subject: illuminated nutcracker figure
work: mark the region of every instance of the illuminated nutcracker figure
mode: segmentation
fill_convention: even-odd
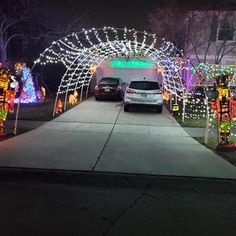
[[[217,148],[220,149],[234,149],[236,148],[235,144],[232,143],[231,137],[231,133],[232,121],[235,115],[235,101],[233,101],[230,97],[230,92],[228,88],[228,84],[231,78],[227,75],[223,75],[218,77],[217,77],[216,81],[217,85],[217,96],[216,101],[211,103],[211,108],[216,112],[217,122],[218,143]]]
[[[9,104],[11,105],[10,109],[12,109],[12,103],[14,100],[14,92],[12,92],[9,90],[8,90],[10,83],[10,72],[8,69],[4,68],[1,65],[0,70],[0,135],[4,135],[6,134],[4,130],[4,124],[6,120],[8,111],[9,111]]]

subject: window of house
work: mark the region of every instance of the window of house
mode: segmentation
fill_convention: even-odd
[[[234,25],[234,20],[230,19],[225,19],[221,21],[219,25],[218,32],[218,40],[221,41],[233,41],[235,40],[234,33],[235,32]]]

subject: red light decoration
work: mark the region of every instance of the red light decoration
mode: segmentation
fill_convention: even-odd
[[[0,68],[0,135],[5,135],[6,133],[4,129],[4,125],[6,121],[8,112],[10,110],[11,112],[14,106],[14,97],[15,99],[14,93],[9,90],[8,90],[10,83],[10,72],[8,69],[4,68]]]
[[[211,107],[212,111],[216,112],[217,122],[217,126],[218,140],[217,149],[225,150],[232,149],[236,149],[236,145],[232,142],[231,137],[231,133],[232,121],[236,114],[236,101],[233,101],[231,97],[230,98],[230,93],[228,87],[228,83],[230,80],[230,76],[226,74],[222,74],[222,75],[217,77],[216,79],[217,87],[217,93],[218,95],[215,101],[211,101]]]

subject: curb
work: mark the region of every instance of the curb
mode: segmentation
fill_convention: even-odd
[[[0,184],[12,182],[17,183],[33,183],[58,184],[81,185],[98,187],[121,188],[150,189],[154,189],[178,191],[186,191],[200,193],[213,193],[236,194],[236,179],[201,178],[197,177],[174,176],[152,175],[135,174],[102,172],[84,171],[74,171],[62,170],[42,169],[20,168],[4,167],[0,167]]]

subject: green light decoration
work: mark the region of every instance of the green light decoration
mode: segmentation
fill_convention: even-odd
[[[0,109],[0,120],[6,121],[7,115],[7,111],[2,111],[4,110],[1,111]]]
[[[111,60],[109,64],[109,65],[111,68],[126,69],[149,69],[153,68],[153,64],[149,62],[145,61],[137,60]]]
[[[231,121],[220,121],[220,131],[223,132],[230,132],[232,126]]]
[[[235,65],[221,65],[215,64],[201,63],[196,67],[192,68],[193,73],[197,73],[199,75],[203,78],[207,79],[207,80],[211,79],[215,79],[217,77],[221,75],[223,75],[227,74],[232,75],[235,73],[236,69]]]

